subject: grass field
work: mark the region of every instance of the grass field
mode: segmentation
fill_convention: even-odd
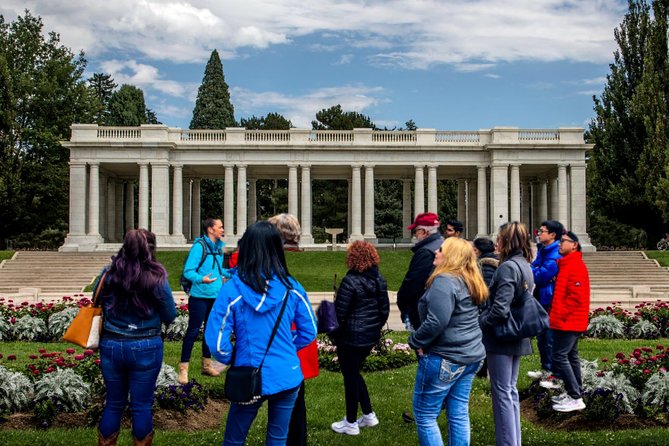
[[[11,250],[0,250],[0,263],[2,260],[9,259],[14,255],[15,251]]]
[[[669,267],[669,251],[645,251],[646,254],[649,258],[657,260],[660,265],[665,267]]]
[[[367,446],[418,445],[415,426],[403,423],[399,415],[410,408],[416,365],[410,365],[397,370],[365,374],[374,409],[382,423],[376,428],[363,430],[358,437],[341,436],[330,431],[330,423],[342,418],[344,411],[343,382],[340,374],[324,371],[317,378],[307,381],[306,392],[309,445],[362,445]],[[554,431],[524,421],[522,426],[523,446],[542,445],[669,445],[669,432],[665,429],[583,431],[576,432]],[[0,430],[0,445],[34,446],[41,445],[68,446],[95,443],[95,429],[61,429],[12,431]],[[475,379],[470,404],[473,445],[494,445],[494,430],[488,380]],[[591,360],[605,356],[611,358],[619,351],[628,352],[639,346],[669,343],[669,339],[653,341],[623,340],[588,340],[580,342],[581,357]],[[193,446],[218,444],[222,442],[225,420],[221,420],[220,429],[190,433],[157,431],[154,444]],[[68,348],[66,344],[23,343],[0,343],[0,353],[17,355],[18,359],[8,366],[22,370],[29,361],[28,356],[42,347],[52,350]],[[247,445],[263,445],[267,414],[264,407],[252,427]],[[539,367],[538,354],[522,358],[519,389],[528,388],[530,381],[525,372]],[[199,372],[199,361],[192,361],[191,368],[198,380],[215,393],[221,393],[223,378],[200,377]],[[165,348],[165,361],[175,366],[179,360],[180,342],[167,342]],[[131,445],[130,433],[125,430],[118,445]],[[397,341],[406,341],[406,333],[396,332],[391,336]],[[442,432],[446,432],[444,415],[439,420]],[[198,344],[192,358],[199,358]],[[7,367],[8,362],[4,358],[0,362]]]

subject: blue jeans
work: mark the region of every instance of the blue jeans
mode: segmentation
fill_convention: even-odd
[[[286,446],[289,424],[299,387],[271,395],[264,396],[259,402],[250,405],[230,404],[225,430],[223,445],[238,445],[243,446],[251,425],[264,401],[268,400],[268,419],[266,437],[266,446]]]
[[[521,431],[519,394],[517,388],[517,381],[520,363],[520,356],[489,353],[487,357],[492,400],[496,442],[496,446],[521,446]]]
[[[537,343],[540,355],[541,365],[542,369],[548,371],[553,372],[552,358],[553,342],[553,331],[549,328],[541,334],[537,335]],[[550,312],[550,305],[541,305],[547,312]]]
[[[143,338],[135,340],[131,338],[123,339],[110,339],[103,337],[100,343],[100,350],[101,368],[106,388],[106,398],[105,405],[99,426],[99,430],[103,437],[108,437],[120,430],[121,419],[127,403],[129,392],[132,417],[132,432],[136,439],[143,439],[153,431],[152,416],[152,409],[155,384],[162,365],[163,353],[163,343],[160,337]]]
[[[437,419],[445,402],[448,425],[448,444],[452,446],[470,445],[469,399],[473,378],[482,365],[482,361],[467,365],[454,364],[436,355],[427,354],[420,357],[417,372],[413,400],[413,408],[420,446],[444,445]]]
[[[206,323],[214,303],[216,299],[206,298],[200,298],[190,296],[188,302],[188,306],[189,316],[187,329],[183,339],[181,354],[181,362],[189,362],[193,346],[199,335],[202,324],[205,324],[204,328],[206,329]],[[211,353],[203,337],[202,344],[202,358],[211,358]]]
[[[578,350],[578,342],[581,332],[565,331],[555,330],[554,334],[553,365],[556,374],[563,380],[567,394],[572,398],[577,399],[581,398],[581,389],[582,385],[581,368]]]

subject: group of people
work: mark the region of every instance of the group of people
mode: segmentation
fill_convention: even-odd
[[[418,214],[410,228],[416,241],[408,270],[397,295],[397,303],[409,334],[408,344],[416,351],[418,362],[413,398],[413,414],[404,413],[405,421],[415,421],[420,445],[444,444],[436,419],[444,408],[448,419],[448,445],[466,445],[470,443],[469,398],[474,377],[489,375],[497,445],[521,445],[519,401],[516,385],[521,357],[532,353],[530,339],[499,340],[490,328],[505,321],[515,298],[527,288],[533,289],[550,316],[550,330],[539,338],[542,370],[532,374],[546,388],[558,388],[563,381],[566,392],[555,398],[554,409],[564,411],[584,409],[577,344],[579,336],[586,329],[589,305],[589,281],[577,236],[554,221],[543,222],[538,233],[538,254],[532,263],[532,238],[524,223],[511,222],[499,227],[496,243],[485,237],[470,242],[461,238],[462,224],[454,220],[448,221],[442,236],[438,216],[432,213]],[[317,322],[305,289],[289,272],[284,251],[299,251],[300,222],[288,213],[249,226],[238,243],[238,249],[225,264],[222,223],[217,218],[203,221],[203,235],[194,242],[184,267],[183,277],[192,283],[189,295],[189,321],[181,352],[178,382],[188,383],[191,351],[204,324],[200,373],[216,377],[228,366],[262,366],[262,398],[250,404],[230,404],[223,445],[242,445],[263,402],[268,401],[267,445],[306,445],[307,423],[304,380],[318,376]],[[100,346],[101,366],[108,393],[99,427],[99,445],[115,445],[129,394],[132,417],[132,434],[136,445],[151,445],[153,437],[152,415],[153,389],[162,364],[163,350],[160,327],[175,320],[175,306],[165,270],[155,258],[155,235],[141,228],[127,232],[123,245],[94,288],[102,287],[103,327]],[[373,244],[358,240],[349,245],[346,257],[347,272],[336,293],[335,308],[339,329],[329,334],[336,346],[344,384],[345,416],[330,426],[335,433],[357,435],[361,428],[379,425],[361,369],[364,362],[381,337],[390,309],[386,280],[379,272],[379,256]]]

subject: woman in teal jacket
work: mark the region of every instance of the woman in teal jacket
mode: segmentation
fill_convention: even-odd
[[[215,300],[223,284],[225,278],[230,276],[229,272],[223,266],[223,249],[225,245],[221,239],[224,233],[221,220],[209,218],[203,221],[203,235],[195,240],[190,251],[184,267],[183,276],[192,283],[188,303],[189,314],[188,327],[183,339],[179,369],[178,382],[185,385],[188,381],[188,373],[189,363],[193,346],[199,334],[202,324],[206,322]],[[209,349],[203,339],[202,346],[202,362],[201,371],[202,375],[217,376],[221,373],[213,367]]]
[[[242,445],[263,401],[268,400],[267,445],[286,445],[289,421],[298,390],[303,378],[297,351],[311,343],[316,337],[316,320],[304,288],[288,273],[281,239],[278,230],[268,222],[260,221],[249,227],[239,242],[240,255],[236,275],[223,286],[211,312],[205,331],[205,339],[215,358],[222,363],[229,365],[258,367],[263,359],[273,329],[285,298],[288,300],[274,339],[266,355],[262,369],[262,397],[258,402],[247,405],[232,403],[229,409],[223,445]],[[235,344],[230,341],[234,332]],[[291,331],[293,322],[296,329]]]

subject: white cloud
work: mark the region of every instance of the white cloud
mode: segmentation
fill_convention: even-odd
[[[335,65],[343,65],[350,64],[353,60],[355,56],[353,54],[347,53],[349,54],[342,54],[338,61],[335,62]]]
[[[485,77],[493,79],[500,79],[501,77],[502,76],[495,74],[491,73],[488,73],[484,74],[484,78]]]
[[[117,84],[129,84],[137,86],[141,88],[148,87],[174,97],[192,96],[194,99],[197,85],[191,84],[185,84],[174,81],[163,79],[157,67],[140,63],[134,60],[123,61],[115,60],[109,60],[101,63],[101,67],[104,72],[111,74]]]
[[[117,0],[104,2],[85,0],[55,0],[45,1],[5,0],[2,11],[11,18],[27,8],[43,18],[47,28],[60,32],[63,42],[74,49],[82,48],[89,54],[96,55],[115,50],[152,59],[179,62],[200,62],[206,59],[212,48],[217,48],[223,58],[232,58],[243,48],[266,48],[272,45],[287,44],[302,36],[317,34],[325,38],[334,37],[339,47],[375,49],[374,63],[422,69],[435,64],[453,64],[459,67],[519,60],[598,62],[609,60],[614,47],[613,28],[619,24],[627,6],[625,1],[579,0],[480,0],[476,1],[454,0],[370,0],[363,2],[356,0],[315,0],[307,1],[285,0],[247,0],[243,2],[151,0]]]
[[[315,117],[316,112],[340,103],[344,111],[355,111],[363,113],[367,109],[382,102],[383,89],[379,87],[355,86],[341,86],[324,88],[309,92],[301,96],[293,96],[275,92],[256,92],[241,88],[232,88],[231,93],[237,117],[263,116],[270,112],[277,112],[283,115],[299,128],[311,128],[311,122]]]

